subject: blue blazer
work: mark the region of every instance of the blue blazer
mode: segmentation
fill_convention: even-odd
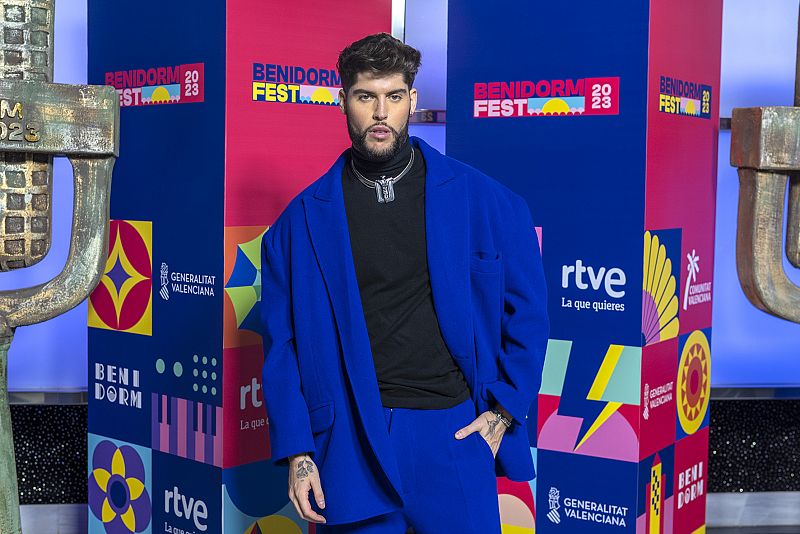
[[[393,511],[404,505],[399,471],[390,447],[353,260],[342,191],[343,153],[328,172],[296,196],[262,238],[262,315],[265,358],[263,380],[273,461],[281,464],[291,455],[310,451],[319,469],[326,502],[325,516],[329,525],[350,522]],[[539,389],[549,327],[546,311],[546,289],[537,239],[526,201],[503,185],[467,165],[445,156],[414,136],[410,141],[421,150],[426,163],[425,206],[428,266],[434,305],[443,338],[467,382],[478,414],[500,403],[516,420],[503,438],[496,460],[496,473],[521,482],[535,477],[529,440],[527,415]]]

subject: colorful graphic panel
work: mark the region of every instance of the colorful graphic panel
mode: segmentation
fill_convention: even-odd
[[[515,534],[535,534],[535,490],[528,482],[515,482],[503,477],[498,477],[498,494],[502,529],[504,533]]]
[[[665,534],[684,531],[680,530],[674,531],[673,526],[674,489],[675,485],[674,476],[674,447],[671,445],[642,460],[639,465],[639,496],[637,507],[636,534]]]
[[[676,533],[687,532],[693,533],[705,530],[705,517],[708,474],[708,460],[709,430],[706,426],[693,435],[681,439],[675,445],[675,479],[674,525]]]
[[[252,227],[225,227],[225,286],[223,343],[225,348],[250,345],[261,345],[260,307],[261,297],[261,238],[269,227],[256,226]]]
[[[152,484],[151,454],[149,449],[121,441],[103,437],[89,433],[88,438],[88,504],[89,508],[88,521],[88,534],[127,534],[138,533],[151,534],[152,530],[153,501]]]
[[[187,533],[216,532],[222,522],[221,491],[221,470],[212,466],[156,451],[152,451],[152,465],[155,476],[152,487],[154,496],[153,521],[159,533],[169,533],[182,532]]]
[[[227,438],[224,443],[224,464],[226,468],[257,461],[269,459],[271,455],[268,428],[269,423],[265,409],[262,385],[262,370],[264,359],[262,347],[255,345],[245,347],[226,349],[224,355],[224,433]]]
[[[642,374],[642,382],[640,458],[645,458],[675,442],[676,384],[676,372],[678,348],[678,338],[672,338],[665,341],[643,347]]]
[[[680,439],[696,432],[702,427],[708,426],[709,418],[710,388],[710,329],[697,330],[688,335],[681,336],[680,343],[680,358],[677,371],[676,398],[677,415],[678,421],[676,438]]]
[[[538,513],[537,533],[561,533],[594,532],[610,533],[635,532],[637,498],[635,485],[628,482],[636,479],[639,464],[582,456],[571,455],[552,451],[540,450],[536,500]]]
[[[676,337],[679,331],[679,318],[678,283],[680,279],[678,274],[680,243],[680,230],[646,231],[644,235],[644,254],[642,300],[642,343],[646,346]]]
[[[314,534],[315,526],[301,519],[287,496],[285,481],[288,475],[285,467],[276,467],[271,462],[261,461],[255,463],[223,470],[223,501],[224,517],[223,532],[234,534],[266,534],[275,532],[281,534]]]
[[[639,392],[641,356],[641,348],[611,345],[606,348],[600,359],[596,353],[591,359],[597,362],[591,382],[575,372],[579,362],[591,361],[589,355],[581,354],[582,345],[578,343],[551,339],[548,344],[538,408],[538,449],[634,462],[638,461],[639,439]],[[582,393],[564,388],[569,382],[582,383],[586,386]]]
[[[90,327],[147,335],[152,334],[152,223],[147,221],[112,220],[110,224],[108,256],[104,272],[99,284],[89,297],[88,320]]]
[[[150,356],[135,346],[113,350],[95,350],[91,357],[88,376],[89,396],[89,412],[88,431],[97,434],[111,434],[115,438],[142,446],[150,446],[150,427],[149,423],[150,399],[148,392],[153,386]]]

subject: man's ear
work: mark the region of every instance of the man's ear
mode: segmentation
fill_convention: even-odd
[[[344,89],[340,89],[339,92],[339,104],[340,110],[342,114],[346,114],[345,106],[346,104],[345,103],[346,97]]]
[[[410,116],[411,114],[412,116],[416,109],[417,105],[418,96],[416,88],[412,88],[409,92],[411,108],[410,111]]]

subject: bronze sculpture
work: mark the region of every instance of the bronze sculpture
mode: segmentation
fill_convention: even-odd
[[[4,0],[0,14],[0,53],[4,54],[0,73],[0,251],[0,271],[26,267],[40,261],[49,250],[53,155],[63,155],[69,158],[74,172],[74,202],[71,239],[68,259],[61,273],[48,282],[29,288],[0,291],[0,534],[20,534],[19,503],[7,391],[7,365],[8,351],[16,327],[44,321],[68,311],[86,298],[99,281],[107,256],[111,170],[118,152],[119,106],[117,95],[112,87],[52,84],[54,0]]]

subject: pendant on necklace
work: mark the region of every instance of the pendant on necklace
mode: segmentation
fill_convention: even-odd
[[[386,179],[385,175],[375,182],[375,186],[378,203],[385,203],[393,201],[395,197],[393,186],[393,182],[391,178]]]

